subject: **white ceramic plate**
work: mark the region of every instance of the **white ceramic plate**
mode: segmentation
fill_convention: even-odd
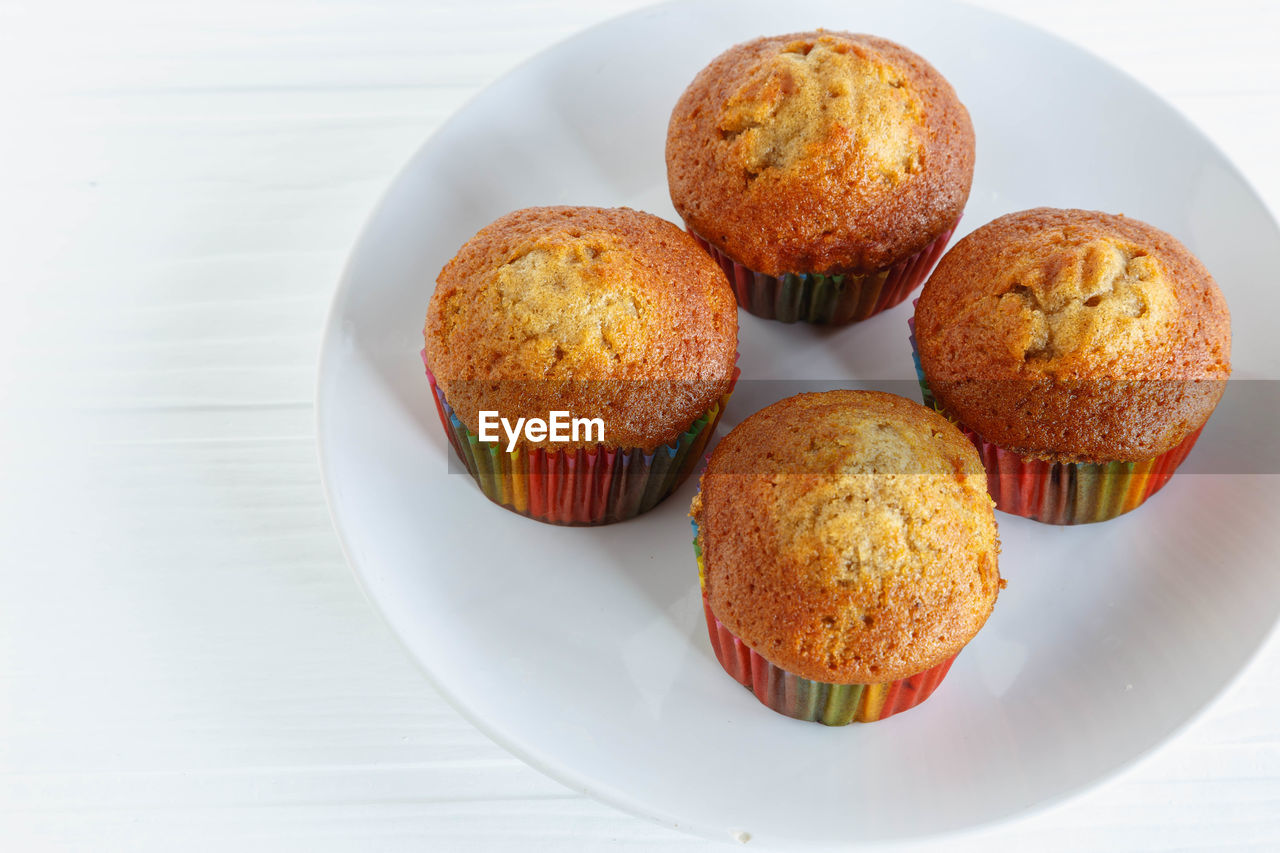
[[[1094,208],[1138,216],[1179,236],[1214,271],[1234,314],[1236,377],[1276,379],[1280,368],[1271,322],[1280,306],[1271,278],[1280,265],[1280,236],[1261,203],[1222,155],[1177,113],[1124,75],[1051,36],[989,13],[952,5],[807,0],[709,1],[647,9],[587,31],[533,59],[474,99],[427,142],[396,180],[359,240],[337,295],[321,358],[318,408],[321,456],[334,522],[368,594],[441,691],[482,730],[526,761],[572,787],[638,814],[699,834],[793,844],[925,836],[1006,819],[1083,790],[1155,748],[1221,692],[1261,643],[1280,611],[1280,573],[1275,572],[1277,477],[1244,474],[1270,424],[1253,412],[1261,383],[1235,383],[1180,477],[1137,512],[1103,525],[1063,530],[1001,515],[1002,572],[1010,581],[990,620],[928,703],[883,723],[832,729],[772,714],[719,669],[706,638],[686,516],[694,482],[639,520],[599,529],[563,529],[526,520],[489,503],[464,473],[449,473],[448,450],[419,361],[423,317],[439,269],[474,231],[511,208],[550,204],[631,205],[675,220],[666,192],[663,147],[669,110],[694,73],[728,45],[762,34],[824,27],[872,32],[900,41],[926,56],[950,79],[973,116],[978,142],[977,174],[962,231],[1013,210],[1041,205]],[[768,403],[804,388],[906,379],[897,389],[914,395],[906,328],[909,304],[836,332],[741,317],[742,384],[721,431]]]

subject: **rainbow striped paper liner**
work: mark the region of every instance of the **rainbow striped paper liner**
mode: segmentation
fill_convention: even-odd
[[[888,682],[840,684],[807,679],[789,672],[771,663],[753,650],[721,623],[711,609],[705,592],[705,565],[696,521],[694,528],[694,549],[698,565],[704,612],[712,647],[718,660],[726,672],[755,695],[760,702],[774,711],[793,718],[832,726],[879,721],[918,705],[932,695],[951,667],[956,655],[929,669],[906,678]]]
[[[672,493],[686,479],[705,450],[734,388],[739,372],[736,366],[729,390],[672,443],[647,453],[641,448],[613,449],[598,445],[592,450],[558,451],[520,447],[508,453],[498,442],[483,442],[462,423],[448,403],[429,368],[425,369],[441,421],[453,449],[487,498],[519,514],[546,523],[575,526],[608,524],[628,519],[648,511]]]
[[[925,280],[943,253],[958,221],[918,252],[882,270],[863,274],[788,273],[781,276],[772,276],[754,271],[736,262],[709,241],[689,228],[689,233],[707,250],[723,269],[733,287],[739,305],[754,315],[784,322],[802,321],[817,324],[840,325],[862,320],[899,304]]]
[[[956,419],[939,405],[922,370],[913,317],[909,323],[913,360],[924,404],[940,412],[958,426],[976,447],[987,474],[989,492],[1001,511],[1049,524],[1070,525],[1106,521],[1133,510],[1162,488],[1191,451],[1203,428],[1198,428],[1172,449],[1151,459],[1128,461],[1066,463],[1026,457],[991,442]]]

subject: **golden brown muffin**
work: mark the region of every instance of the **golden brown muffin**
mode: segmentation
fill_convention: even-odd
[[[895,395],[855,390],[792,396],[752,415],[722,440],[711,457],[693,507],[705,565],[705,593],[711,610],[724,626],[772,664],[807,679],[831,683],[877,683],[908,677],[941,663],[957,653],[987,621],[1002,583],[997,569],[998,537],[984,471],[973,447],[958,429],[934,411]]]
[[[919,251],[956,223],[968,198],[974,165],[974,136],[968,113],[947,81],[925,60],[898,44],[874,36],[821,30],[759,39],[732,47],[699,73],[677,103],[669,123],[666,152],[670,192],[675,207],[689,227],[739,263],[764,274],[863,272],[879,270]]]
[[[603,419],[606,447],[653,449],[674,440],[729,390],[735,368],[737,325],[736,303],[722,271],[688,235],[664,219],[626,208],[547,207],[521,210],[505,215],[477,233],[441,271],[429,306],[424,333],[428,366],[459,419],[476,433],[480,409],[495,410],[507,418],[546,418],[551,410],[567,410],[575,417]],[[552,450],[575,449],[587,442],[529,442]]]
[[[1199,261],[1175,238],[1141,221],[1093,211],[1041,208],[1006,215],[969,234],[947,253],[924,288],[916,308],[915,330],[923,372],[941,407],[989,441],[1024,455],[1060,462],[1103,462],[1148,459],[1166,452],[1204,424],[1223,393],[1230,370],[1230,324],[1227,306],[1214,280]]]

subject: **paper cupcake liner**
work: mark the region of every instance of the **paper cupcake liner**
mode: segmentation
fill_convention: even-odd
[[[939,405],[928,384],[921,367],[913,318],[909,323],[913,360],[925,405],[935,409],[953,421],[976,447],[987,474],[989,492],[1000,511],[1046,523],[1064,525],[1084,524],[1108,520],[1133,510],[1162,488],[1191,451],[1203,428],[1198,428],[1172,449],[1149,460],[1065,463],[1026,457],[993,443],[955,418]]]
[[[729,675],[753,693],[760,702],[774,711],[793,718],[833,726],[845,725],[854,722],[875,722],[909,709],[925,701],[938,687],[954,662],[956,655],[929,669],[906,678],[888,682],[841,684],[810,680],[791,673],[771,663],[753,650],[721,623],[711,610],[705,592],[705,565],[695,522],[694,527],[694,549],[698,564],[700,584],[703,588],[703,608],[712,647],[720,664]]]
[[[789,273],[777,277],[753,271],[737,262],[690,228],[689,233],[710,253],[726,273],[740,305],[754,315],[784,322],[802,321],[811,323],[840,325],[862,320],[900,303],[925,280],[943,253],[958,221],[917,253],[881,270],[864,274],[833,274]]]
[[[487,498],[521,515],[544,522],[565,525],[598,525],[621,521],[646,512],[672,493],[691,473],[713,434],[739,375],[736,367],[730,389],[673,442],[648,453],[641,448],[613,449],[599,445],[590,450],[556,451],[519,447],[508,453],[499,442],[483,442],[458,419],[428,367],[426,371],[441,422],[455,452]]]
[[[988,476],[989,491],[1001,511],[1047,523],[1065,525],[1089,523],[1108,520],[1133,510],[1165,485],[1190,451],[1200,434],[1199,428],[1171,450],[1149,460],[1101,463],[1058,463],[1022,457],[988,441],[972,430],[959,425],[978,449]]]

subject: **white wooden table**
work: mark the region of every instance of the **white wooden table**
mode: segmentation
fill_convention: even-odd
[[[324,314],[347,251],[380,192],[421,141],[470,95],[532,53],[592,23],[644,4],[643,0],[440,2],[41,2],[0,3],[0,257],[4,284],[0,331],[0,850],[708,850],[717,847],[602,806],[529,769],[488,741],[437,696],[362,597],[331,530],[318,477],[312,407],[315,364]],[[1273,641],[1233,690],[1164,750],[1112,783],[1045,814],[964,838],[947,849],[1280,848],[1280,643]],[[1180,107],[1228,152],[1275,209],[1280,209],[1280,7],[1266,2],[981,2],[1059,33],[1125,69]]]

